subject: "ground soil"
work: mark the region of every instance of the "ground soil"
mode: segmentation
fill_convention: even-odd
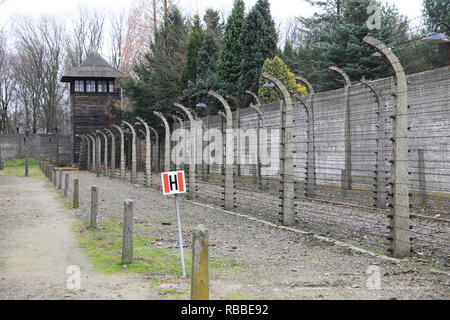
[[[135,223],[144,223],[149,226],[146,236],[158,239],[158,245],[164,248],[175,248],[178,244],[176,221],[173,198],[162,196],[160,192],[131,184],[127,181],[113,180],[84,172],[70,172],[70,181],[77,177],[80,181],[80,210],[68,210],[58,198],[58,193],[44,179],[10,178],[0,178],[0,299],[189,299],[190,279],[170,274],[155,279],[147,274],[104,274],[93,268],[85,254],[79,247],[72,227],[76,219],[87,219],[89,215],[90,187],[96,185],[99,189],[99,221],[123,216],[123,203],[125,199],[133,199]],[[210,273],[210,299],[450,299],[449,275],[435,273],[430,266],[412,261],[392,262],[318,240],[311,235],[296,233],[251,219],[227,213],[220,209],[203,206],[181,198],[180,205],[183,228],[183,239],[186,251],[191,250],[192,232],[196,225],[203,224],[209,229],[210,258],[226,259],[231,268],[221,268]],[[68,290],[66,286],[67,275],[66,270],[69,265],[80,265],[82,277],[80,290]],[[367,285],[371,275],[366,272],[370,266],[380,267],[381,289],[370,289]],[[155,280],[160,283],[179,284],[183,289],[175,295],[161,291]]]

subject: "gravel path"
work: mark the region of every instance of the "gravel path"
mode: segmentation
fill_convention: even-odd
[[[396,264],[320,241],[311,236],[295,233],[252,220],[226,213],[221,210],[198,205],[182,198],[180,205],[183,227],[183,240],[187,251],[191,249],[192,230],[199,224],[205,224],[209,231],[211,259],[221,259],[228,262],[230,269],[223,268],[211,273],[211,298],[216,299],[244,298],[265,299],[421,299],[449,298],[449,276],[431,273],[429,265],[406,261]],[[173,198],[162,196],[160,192],[132,185],[127,181],[113,180],[84,172],[72,172],[70,177],[80,179],[80,209],[73,211],[78,216],[87,220],[89,213],[90,187],[94,185],[99,188],[99,220],[122,216],[124,199],[134,200],[134,214],[137,223],[145,222],[148,227],[146,236],[158,239],[159,246],[167,248],[177,248],[177,231]],[[381,290],[368,290],[367,283],[370,275],[366,273],[370,266],[381,269]],[[172,281],[178,280],[185,288],[189,286],[189,281],[173,277]],[[180,298],[188,298],[188,293],[184,293]]]
[[[124,275],[104,275],[94,270],[78,246],[72,227],[74,217],[71,211],[66,210],[61,201],[56,201],[56,192],[47,188],[48,184],[43,179],[23,178],[9,178],[1,177],[0,182],[0,299],[110,299],[154,299],[158,297],[158,291],[149,285],[148,280],[130,274]],[[70,274],[66,274],[67,268],[72,265],[80,266],[81,275],[80,290],[68,290],[66,282]]]

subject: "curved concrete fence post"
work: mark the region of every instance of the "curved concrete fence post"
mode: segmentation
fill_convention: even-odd
[[[245,155],[245,149],[241,151],[241,136],[240,131],[241,125],[240,127],[241,113],[241,103],[237,97],[230,95],[226,95],[225,98],[232,101],[233,103],[236,107],[236,124],[234,127],[236,131],[236,160],[237,176],[241,176],[242,172],[241,167],[241,154],[244,153]]]
[[[282,204],[282,218],[281,223],[286,226],[293,225],[295,222],[294,197],[294,166],[293,157],[294,153],[293,136],[292,130],[293,126],[293,106],[291,97],[286,87],[282,84],[280,80],[266,72],[262,73],[262,77],[272,82],[278,89],[280,91],[284,101],[284,106],[282,105],[281,115],[282,117],[282,150],[281,162],[282,166],[281,170],[282,172],[281,180],[283,185]]]
[[[195,121],[200,121],[200,119],[196,111],[191,108],[186,108],[192,115]]]
[[[201,119],[198,115],[196,111],[191,108],[187,108],[187,109],[192,115],[195,121],[195,126],[193,127],[195,131],[195,144],[196,148],[195,153],[196,157],[195,166],[195,170],[196,174],[199,173],[199,165],[197,164],[201,163],[202,157],[202,153],[203,141],[202,137],[203,123]],[[199,135],[201,137],[199,143],[198,139]],[[201,123],[202,125],[200,126],[197,124]],[[200,130],[201,132],[198,131]]]
[[[104,140],[104,146],[105,144],[104,151],[104,170],[103,172],[105,177],[108,176],[108,141],[107,137],[103,131],[97,130],[97,133],[103,136]]]
[[[186,136],[185,138],[184,120],[180,117],[176,115],[172,115],[172,118],[179,123],[179,128],[178,128],[183,134],[181,138],[183,139],[183,143],[185,142]],[[182,161],[185,162],[184,157],[185,159],[185,150],[183,146],[183,156],[180,156],[179,152],[175,154],[176,166],[176,170],[181,170],[182,166]],[[180,142],[180,140],[179,140],[175,142]]]
[[[401,258],[411,255],[411,238],[409,209],[408,164],[408,137],[409,133],[408,124],[407,79],[403,68],[398,58],[388,47],[378,40],[367,35],[363,41],[375,49],[389,62],[390,66],[394,73],[394,79],[396,86],[394,95],[395,97],[395,114],[390,117],[393,119],[392,128],[392,149],[391,172],[391,180],[389,184],[391,187],[392,201],[389,205],[391,212],[389,216],[391,222],[389,227],[390,231],[389,239],[390,243],[388,250],[394,257]]]
[[[170,145],[171,140],[170,139],[170,127],[167,120],[161,112],[155,111],[152,113],[154,114],[161,119],[164,124],[165,130],[165,137],[164,158],[164,171],[166,172],[170,171],[171,160],[170,157],[171,150]]]
[[[173,138],[174,140],[174,132],[176,131],[177,127],[177,121],[171,113],[169,116],[168,114],[168,118],[171,118],[173,122],[173,126],[171,132],[171,139],[170,143],[171,147],[171,170],[178,170],[177,166],[178,156],[176,153],[175,149],[176,141],[172,141]],[[172,167],[172,163],[174,164]]]
[[[226,125],[226,121],[227,117],[223,111],[218,111],[218,115],[222,116],[221,117],[221,127],[223,146],[222,152],[223,158],[221,168],[221,173],[224,177],[225,176],[225,172],[226,154],[226,139],[224,139],[225,134],[225,127],[224,122]]]
[[[333,66],[328,68],[337,73],[343,77],[345,84],[344,89],[344,93],[346,102],[345,109],[345,131],[344,135],[345,163],[344,186],[341,186],[346,190],[352,190],[352,172],[351,149],[351,141],[350,137],[351,135],[350,102],[350,97],[349,93],[351,85],[351,82],[347,74],[341,69],[335,66]]]
[[[106,128],[104,130],[110,135],[111,139],[111,163],[110,174],[110,178],[114,178],[115,176],[115,167],[116,163],[115,158],[115,137],[111,130],[110,130]]]
[[[256,105],[250,103],[249,107],[256,111],[259,121],[257,136],[257,172],[259,184],[259,189],[262,190],[264,189],[264,186],[262,178],[262,163],[267,164],[267,156],[266,158],[267,150],[267,123],[265,118],[264,113],[261,107],[261,102],[259,98],[256,94],[248,90],[244,93],[251,95],[254,99],[256,101]]]
[[[132,156],[131,154],[132,161],[131,176],[130,180],[132,184],[136,184],[137,183],[136,179],[137,181],[136,158],[136,134],[135,130],[131,124],[126,121],[122,120],[122,123],[129,127],[131,131],[132,135],[132,144],[131,142],[132,148],[132,152],[131,150]]]
[[[174,103],[174,105],[184,111],[188,117],[189,121],[190,129],[190,148],[191,146],[190,155],[189,173],[188,177],[189,181],[188,188],[188,196],[190,200],[195,199],[196,195],[196,176],[195,172],[196,156],[196,146],[195,131],[196,133],[195,126],[196,126],[194,117],[191,111],[183,105],[178,103]]]
[[[234,140],[232,111],[228,103],[222,96],[217,93],[213,91],[209,91],[209,95],[213,96],[221,102],[225,110],[226,116],[226,128],[225,147],[226,151],[225,172],[225,189],[224,206],[225,210],[234,210],[235,205],[234,202],[234,185],[233,181],[234,161],[234,145],[233,140]]]
[[[101,167],[101,141],[100,136],[96,133],[94,136],[96,140],[96,150],[97,152],[96,157],[97,161],[96,172],[96,176],[99,177],[100,177]]]
[[[386,156],[384,150],[385,150],[384,146],[387,141],[385,136],[386,128],[384,118],[384,111],[383,109],[384,105],[381,92],[372,84],[368,81],[363,78],[359,81],[374,94],[376,100],[377,108],[376,114],[377,114],[377,128],[376,147],[377,151],[375,152],[376,156],[375,172],[375,176],[374,191],[376,195],[376,199],[374,206],[375,206],[381,209],[386,209],[386,203],[385,180],[386,177],[385,172],[385,160]]]
[[[121,140],[120,147],[120,176],[123,181],[125,178],[125,158],[124,145],[125,143],[124,138],[124,134],[122,130],[119,126],[115,125],[112,126],[115,128],[119,131],[120,135],[120,142]]]
[[[303,100],[300,100],[304,108],[307,115],[307,156],[306,173],[305,196],[308,197],[315,197],[315,185],[316,181],[315,168],[315,153],[314,130],[315,121],[314,118],[314,109],[313,105],[315,92],[312,86],[308,80],[301,76],[295,76],[296,80],[301,82],[307,87],[308,93],[308,102],[304,104]]]
[[[156,151],[153,157],[154,161],[154,165],[155,171],[160,172],[160,166],[159,147],[159,135],[156,129],[149,125],[150,130],[154,133],[155,137],[155,144],[156,148],[153,149]]]
[[[96,172],[97,166],[96,156],[97,152],[96,144],[96,140],[92,135],[88,134],[86,136],[90,138],[92,142],[92,172]]]
[[[82,170],[84,169],[85,161],[87,166],[86,169],[88,170],[90,164],[88,158],[88,152],[89,152],[88,148],[85,148],[84,143],[89,144],[88,140],[87,139],[84,135],[80,135],[76,134],[75,137],[80,139],[80,145],[79,164],[79,169]]]
[[[151,150],[150,129],[146,121],[139,117],[135,118],[142,123],[144,125],[145,129],[145,141],[146,145],[145,150],[145,181],[144,183],[145,187],[150,187],[151,181]]]
[[[99,133],[97,129],[94,133],[93,132],[96,142],[97,146],[96,149],[97,153],[96,156],[98,163],[98,165],[96,171],[97,177],[99,177],[101,172],[102,160],[101,154],[102,146],[101,138]]]
[[[83,135],[87,144],[87,166],[86,170],[89,172],[91,170],[92,162],[91,150],[90,140],[87,136]]]
[[[175,111],[179,117],[183,122],[182,126],[184,143],[183,162],[184,171],[188,174],[187,172],[188,170],[188,159],[187,155],[188,145],[186,129],[186,121],[189,121],[189,119],[185,113],[181,110],[176,109],[178,110]]]
[[[145,155],[142,159],[142,140],[144,140],[144,143],[145,143],[146,138],[146,132],[142,129],[137,129],[137,141],[139,141],[137,144],[138,149],[137,150],[137,157],[138,155],[137,162],[137,168],[138,172],[141,168],[143,171],[145,175]],[[146,145],[147,144],[145,144],[144,145],[144,149]],[[144,163],[144,165],[141,164]]]

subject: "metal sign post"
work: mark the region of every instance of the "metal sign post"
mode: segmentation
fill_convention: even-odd
[[[180,215],[179,208],[178,199],[177,195],[181,193],[186,193],[186,187],[185,180],[184,171],[176,171],[172,172],[165,172],[161,174],[163,191],[163,195],[174,195],[175,201],[175,205],[177,217],[177,221],[179,237],[180,253],[181,258],[182,270],[183,277],[186,276],[184,256],[182,236],[181,220]]]
[[[182,267],[182,272],[184,278],[186,275],[185,267],[184,254],[183,244],[182,235],[181,222],[179,210],[178,199],[177,195],[175,193],[174,197],[175,199],[175,203],[177,218],[178,230],[179,236],[180,252]]]

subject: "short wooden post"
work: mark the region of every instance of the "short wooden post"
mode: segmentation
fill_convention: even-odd
[[[98,220],[97,216],[98,214],[98,189],[96,186],[92,186],[91,189],[91,204],[90,223],[90,227],[96,229],[98,229]]]
[[[192,266],[191,289],[191,300],[209,300],[209,287],[208,264],[208,230],[203,225],[199,225],[195,230],[193,237],[192,250]]]
[[[56,187],[57,187],[57,177],[56,168],[53,167],[53,186]]]
[[[69,186],[69,175],[67,172],[65,175],[64,191],[64,198],[67,198],[68,194]]]
[[[63,171],[61,168],[59,171],[58,189],[61,190],[62,188],[62,181]]]
[[[79,206],[79,179],[74,179],[74,183],[73,198],[73,209],[77,209]]]
[[[122,260],[122,264],[128,264],[132,263],[133,255],[133,200],[125,200],[124,205],[124,214],[123,237]]]

